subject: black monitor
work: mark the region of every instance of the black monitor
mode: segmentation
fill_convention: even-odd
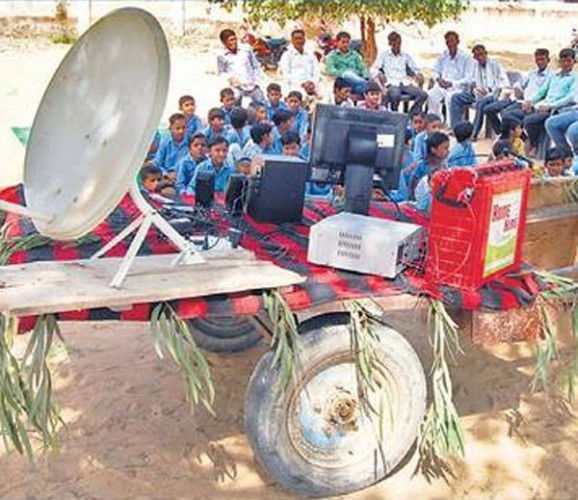
[[[367,214],[372,191],[374,173],[381,177],[381,186],[386,190],[397,188],[401,169],[405,134],[409,116],[404,114],[385,111],[378,111],[319,104],[316,108],[311,151],[311,180],[315,182],[336,183],[345,183],[345,210],[353,213]]]

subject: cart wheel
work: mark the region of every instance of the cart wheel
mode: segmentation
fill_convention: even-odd
[[[250,320],[245,317],[239,316],[234,316],[230,317],[208,318],[196,318],[188,321],[192,328],[191,332],[199,347],[212,352],[220,352],[225,353],[240,352],[250,348],[258,344],[262,338]]]
[[[426,381],[422,366],[413,348],[398,332],[384,325],[377,326],[380,340],[376,353],[387,380],[388,398],[383,398],[377,393],[370,393],[368,400],[374,408],[379,408],[380,401],[386,402],[381,425],[383,439],[380,443],[380,418],[373,413],[362,411],[358,396],[355,365],[350,349],[350,336],[347,316],[335,315],[322,325],[302,333],[303,349],[300,354],[297,378],[283,394],[277,394],[275,388],[279,375],[278,369],[271,369],[272,352],[268,352],[258,363],[248,385],[244,408],[246,431],[258,461],[273,478],[284,487],[308,496],[334,496],[362,489],[383,479],[402,461],[414,442],[425,411],[426,397]],[[320,321],[310,321],[308,325],[313,326]]]

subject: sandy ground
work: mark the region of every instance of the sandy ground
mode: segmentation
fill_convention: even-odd
[[[61,406],[67,426],[60,434],[61,450],[39,457],[35,470],[21,457],[0,455],[0,498],[132,498],[136,497],[214,499],[232,497],[245,499],[294,498],[274,484],[254,462],[253,454],[243,430],[243,400],[245,388],[253,367],[267,347],[259,347],[240,355],[209,355],[217,393],[216,419],[200,409],[191,414],[185,401],[179,375],[168,361],[156,359],[146,323],[69,323],[64,326],[64,335],[73,348],[70,360],[55,365],[56,397]],[[575,479],[578,472],[578,421],[551,398],[529,394],[528,385],[533,367],[532,351],[523,345],[478,349],[464,341],[464,353],[453,370],[457,405],[466,433],[467,457],[464,463],[454,465],[455,477],[447,483],[440,479],[428,483],[422,475],[413,476],[417,457],[412,457],[400,472],[379,484],[347,497],[355,499],[473,498],[494,499],[575,499]],[[407,314],[390,314],[388,318],[413,344],[426,366],[430,363],[428,346],[421,320],[407,321]]]
[[[67,426],[60,434],[60,451],[40,456],[34,469],[22,458],[0,452],[0,498],[121,498],[134,497],[216,499],[231,497],[247,499],[294,498],[291,494],[280,490],[255,463],[243,429],[243,400],[246,383],[265,346],[234,356],[210,355],[217,392],[217,418],[201,410],[191,413],[185,402],[179,375],[168,361],[156,359],[146,323],[72,323],[64,325],[64,334],[73,348],[70,361],[55,364],[56,398],[61,405]],[[528,387],[533,367],[532,350],[525,345],[499,346],[489,349],[474,348],[464,340],[465,353],[454,370],[456,401],[466,431],[467,455],[466,462],[454,465],[455,477],[447,483],[440,479],[429,483],[421,476],[414,476],[415,455],[399,473],[374,487],[348,497],[358,499],[409,498],[566,499],[576,498],[575,487],[578,470],[578,421],[552,397],[530,394]],[[20,180],[24,151],[8,127],[30,125],[45,87],[67,48],[41,43],[1,39],[0,50],[0,186]],[[172,49],[173,73],[165,118],[174,108],[179,95],[190,92],[198,97],[202,114],[216,98],[218,90],[210,47]],[[424,325],[418,320],[407,321],[407,314],[390,318],[415,346],[426,367],[430,363]]]

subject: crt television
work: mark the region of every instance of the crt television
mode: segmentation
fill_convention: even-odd
[[[345,183],[346,199],[345,210],[357,213],[367,213],[374,174],[378,174],[381,179],[381,185],[386,190],[397,188],[401,167],[408,115],[386,111],[379,111],[320,104],[316,107],[311,150],[311,180],[315,182],[336,183]]]

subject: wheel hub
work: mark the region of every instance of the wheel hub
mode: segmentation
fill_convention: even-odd
[[[309,377],[305,376],[301,385],[297,387],[289,401],[287,423],[290,440],[296,451],[310,462],[326,467],[344,467],[360,461],[369,454],[373,454],[379,440],[379,418],[371,412],[364,411],[358,396],[358,381],[355,365],[347,355],[324,361],[324,366],[319,366],[310,372]],[[374,408],[379,408],[379,393],[370,393],[367,397],[368,404]]]

